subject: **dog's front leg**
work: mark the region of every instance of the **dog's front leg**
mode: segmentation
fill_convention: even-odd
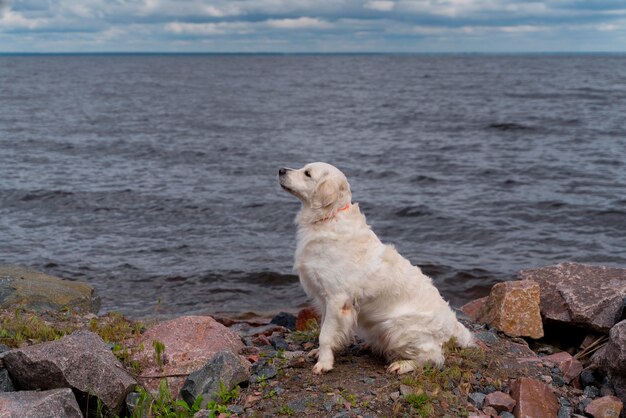
[[[356,311],[352,303],[343,299],[329,301],[326,305],[326,310],[324,314],[324,320],[320,331],[319,342],[319,349],[317,353],[318,361],[313,368],[313,373],[318,374],[329,371],[333,368],[334,358],[333,351],[344,346],[351,336],[356,320]]]

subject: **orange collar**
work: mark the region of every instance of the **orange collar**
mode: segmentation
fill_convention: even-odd
[[[337,210],[337,212],[333,214],[332,215],[318,220],[313,223],[318,223],[326,221],[331,219],[335,217],[338,212],[344,211],[349,209],[351,205],[349,201],[345,206]]]
[[[348,201],[345,206],[339,209],[338,212],[344,211],[349,209],[351,205]]]

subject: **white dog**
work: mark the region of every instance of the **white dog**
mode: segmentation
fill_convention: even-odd
[[[317,162],[298,169],[280,168],[279,180],[282,187],[302,201],[302,207],[296,219],[298,228],[295,266],[304,289],[323,316],[317,353],[318,360],[313,369],[316,374],[332,370],[334,360],[333,352],[342,348],[350,342],[356,331],[373,350],[383,355],[391,362],[387,371],[400,374],[408,372],[429,361],[437,365],[444,364],[442,344],[454,337],[461,348],[474,345],[472,334],[459,322],[447,303],[442,298],[430,279],[397,252],[393,246],[383,244],[369,227],[357,204],[351,204],[351,191],[345,175],[332,165]]]

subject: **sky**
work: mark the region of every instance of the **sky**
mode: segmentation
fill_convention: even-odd
[[[626,52],[626,0],[367,0],[363,1],[351,0],[0,0],[0,52],[352,52],[463,53],[484,52]]]

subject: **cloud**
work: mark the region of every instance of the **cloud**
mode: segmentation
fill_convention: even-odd
[[[598,50],[626,50],[626,3],[622,0],[583,1],[579,0],[236,0],[0,0],[0,51],[19,50],[48,50],[53,47],[64,50],[104,50],[124,48],[145,48],[149,50],[179,51],[183,45],[191,51],[222,50],[253,50],[262,51],[266,48],[289,51],[428,51],[517,50],[532,51],[546,48],[546,39],[552,41],[555,48],[577,50],[583,46]]]
[[[380,11],[390,11],[394,9],[395,5],[394,1],[380,0],[378,1],[370,1],[366,2],[364,6],[365,8]]]
[[[302,17],[297,19],[270,19],[265,21],[253,22],[240,21],[211,23],[194,23],[172,22],[165,25],[166,31],[178,34],[199,35],[215,35],[236,34],[241,35],[255,33],[269,29],[289,30],[308,29],[326,29],[331,27],[330,23],[314,18]]]
[[[317,18],[303,17],[293,19],[270,19],[264,22],[269,28],[286,29],[326,29],[332,27],[329,23]]]

